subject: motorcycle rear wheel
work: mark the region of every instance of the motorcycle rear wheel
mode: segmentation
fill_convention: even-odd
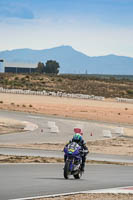
[[[80,179],[82,175],[82,172],[77,173],[79,174],[73,175],[75,179]]]

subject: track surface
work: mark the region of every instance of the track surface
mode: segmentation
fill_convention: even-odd
[[[36,114],[32,114],[28,113],[18,112],[0,111],[0,117],[5,118],[17,119],[17,120],[29,122],[36,124],[38,127],[36,130],[32,131],[28,131],[25,133],[16,133],[10,134],[0,135],[0,142],[1,144],[10,143],[10,144],[15,143],[19,144],[34,143],[47,143],[51,142],[56,143],[62,142],[65,143],[71,139],[73,135],[73,131],[74,127],[80,126],[82,129],[84,133],[84,138],[87,142],[87,140],[92,140],[99,139],[103,138],[103,130],[112,130],[112,126],[114,128],[118,126],[117,124],[111,124],[94,122],[88,121],[68,119],[64,118],[60,118]],[[51,121],[56,123],[56,126],[58,126],[59,132],[57,133],[52,133],[49,128],[48,126],[48,122],[52,122]],[[91,133],[93,133],[93,137],[92,138]],[[41,129],[42,130],[44,131],[42,133]]]
[[[51,194],[67,193],[72,192],[85,191],[99,189],[126,186],[133,186],[133,167],[122,166],[110,165],[87,165],[86,170],[84,174],[80,180],[74,180],[72,176],[70,180],[65,180],[63,177],[63,164],[2,164],[0,167],[0,199],[3,200],[27,197],[41,196]]]
[[[126,186],[133,186],[133,167],[124,166],[108,165],[87,165],[85,173],[81,180],[75,180],[72,178],[69,180],[65,180],[63,177],[63,164],[0,164],[0,200],[4,200],[11,199],[28,197],[41,196],[51,194],[67,193],[72,192],[93,190],[110,188]],[[29,131],[25,133],[18,133],[2,135],[0,137],[0,144],[11,143],[19,143],[50,142],[66,142],[72,137],[73,133],[73,129],[75,125],[79,123],[83,125],[85,131],[84,138],[89,140],[90,136],[89,134],[92,130],[95,134],[93,139],[98,139],[102,138],[102,132],[105,127],[101,126],[101,123],[81,121],[75,120],[62,119],[51,117],[47,117],[43,115],[35,115],[23,113],[15,112],[1,111],[0,116],[5,117],[31,122],[37,124],[39,128],[33,131]],[[59,133],[55,134],[51,133],[48,128],[48,121],[55,121],[59,128]],[[27,151],[35,155],[34,150],[21,150],[21,152],[16,151],[17,156],[20,153],[21,155]],[[11,153],[11,149],[4,149],[0,148],[3,153],[6,152]],[[53,155],[53,152],[40,152],[44,155]],[[106,160],[105,155],[101,155],[100,159]],[[124,157],[120,159],[132,160],[130,157],[126,158]],[[115,158],[109,155],[110,159],[114,159]],[[39,131],[43,128],[43,132]],[[90,156],[94,158],[94,154]],[[36,151],[37,155],[39,153]],[[55,151],[54,155],[57,153]],[[62,156],[60,151],[60,156]]]

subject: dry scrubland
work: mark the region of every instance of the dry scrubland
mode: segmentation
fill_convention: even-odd
[[[84,75],[44,75],[38,74],[26,75],[4,74],[0,74],[0,87],[9,88],[26,89],[43,91],[41,90],[52,91],[58,92],[56,91],[71,93],[76,93],[92,95],[99,96],[103,96],[107,98],[120,97],[129,98],[133,98],[133,80],[123,79],[119,80],[113,77],[104,77],[94,76],[88,75],[90,76]]]

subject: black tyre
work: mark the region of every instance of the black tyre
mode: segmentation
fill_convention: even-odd
[[[80,179],[82,175],[82,172],[81,171],[75,175],[73,175],[75,179]]]
[[[66,161],[64,168],[64,178],[67,179],[69,178],[69,168],[70,162],[68,161]]]

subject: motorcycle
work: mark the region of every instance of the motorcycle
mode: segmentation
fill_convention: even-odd
[[[80,146],[75,142],[73,142],[69,144],[64,148],[65,167],[64,165],[64,178],[67,179],[68,179],[70,175],[73,175],[75,179],[80,179],[82,175],[81,167],[82,161],[82,155],[81,157],[82,151],[81,146]]]

